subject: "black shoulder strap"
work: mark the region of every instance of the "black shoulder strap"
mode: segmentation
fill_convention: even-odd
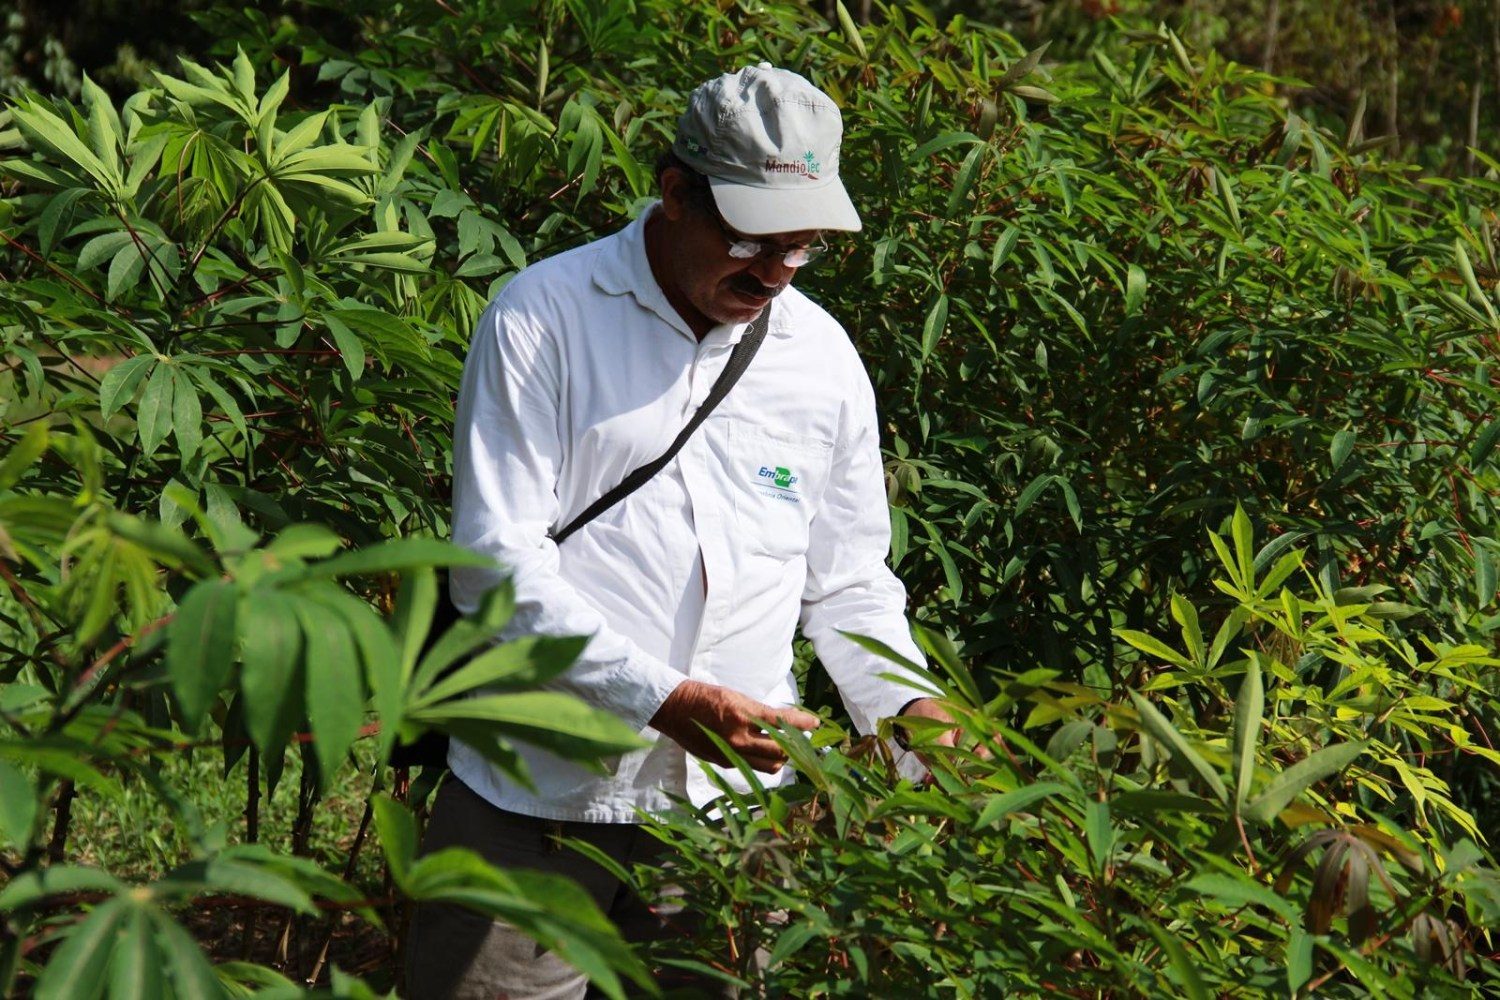
[[[674,458],[694,432],[715,409],[748,367],[767,333],[771,308],[769,303],[733,349],[724,369],[701,404],[673,442],[658,458],[634,470],[619,484],[601,497],[560,530],[551,535],[554,542],[560,544],[576,531],[615,505],[643,485],[659,472]]]

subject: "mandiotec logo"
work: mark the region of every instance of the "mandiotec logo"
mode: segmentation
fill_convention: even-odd
[[[808,149],[799,160],[790,161],[782,160],[774,156],[767,156],[764,169],[769,173],[787,173],[800,174],[810,180],[817,180],[821,164],[812,151]]]

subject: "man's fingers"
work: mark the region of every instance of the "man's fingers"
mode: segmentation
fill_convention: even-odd
[[[735,751],[747,759],[751,757],[766,759],[774,758],[782,760],[786,760],[786,754],[774,740],[765,737],[753,736],[748,736],[734,747]]]
[[[815,714],[795,707],[777,708],[772,708],[768,706],[765,715],[761,716],[767,720],[804,731],[814,729],[820,725],[822,720]]]
[[[744,758],[754,771],[770,774],[778,774],[786,762],[786,758],[782,755],[771,757],[754,756],[746,755]]]

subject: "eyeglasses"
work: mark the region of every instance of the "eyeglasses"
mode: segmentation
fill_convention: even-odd
[[[729,257],[740,260],[749,260],[759,258],[773,258],[779,255],[783,265],[789,268],[799,268],[812,263],[824,255],[830,249],[825,243],[789,248],[761,242],[738,233],[731,229],[714,206],[709,206],[709,214],[729,244]]]

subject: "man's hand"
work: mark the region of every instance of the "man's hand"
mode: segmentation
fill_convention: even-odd
[[[936,745],[950,748],[955,746],[960,734],[960,729],[956,726],[954,718],[943,706],[941,702],[932,698],[920,698],[908,703],[900,713],[900,717],[913,717],[933,720],[950,724],[950,728],[933,741]]]
[[[797,708],[769,706],[723,686],[690,680],[682,683],[667,697],[651,720],[650,725],[680,745],[693,756],[723,766],[729,762],[699,726],[716,733],[755,770],[771,774],[777,773],[786,761],[786,755],[775,741],[764,734],[761,721],[786,725],[806,731],[817,727],[821,721],[816,715]]]

